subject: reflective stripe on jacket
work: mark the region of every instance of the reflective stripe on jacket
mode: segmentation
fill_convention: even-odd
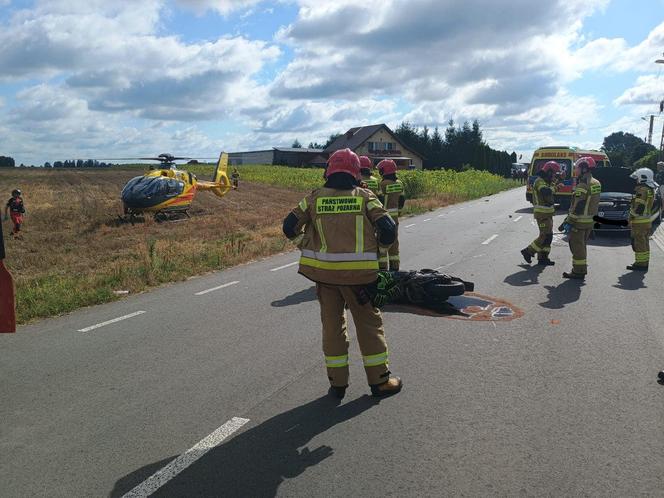
[[[388,214],[381,203],[368,189],[356,188],[349,190],[340,190],[324,187],[313,192],[299,203],[293,212],[298,219],[297,232],[305,231],[300,247],[302,252],[300,260],[299,272],[312,281],[333,285],[363,285],[373,282],[377,279],[378,262],[378,242],[376,238],[375,224],[378,219]]]
[[[400,212],[399,207],[399,200],[403,193],[404,192],[403,185],[400,180],[391,180],[383,180],[380,185],[381,191],[384,197],[384,205],[392,219],[397,223]]]
[[[635,186],[635,193],[631,203],[630,212],[630,222],[633,224],[647,224],[652,222],[654,200],[655,196],[654,190],[646,185],[640,185]],[[638,208],[642,206],[643,210]]]
[[[534,182],[532,192],[533,197],[534,213],[537,214],[553,215],[555,211],[554,206],[554,201],[555,185],[551,185],[539,176]]]
[[[578,228],[591,228],[594,224],[593,218],[598,213],[601,190],[601,183],[596,179],[591,176],[590,177],[581,179],[574,190],[572,202],[569,213],[568,219],[570,223]]]

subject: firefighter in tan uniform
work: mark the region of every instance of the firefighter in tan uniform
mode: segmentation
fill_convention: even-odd
[[[642,168],[635,171],[630,177],[637,181],[633,199],[631,204],[629,221],[631,228],[632,247],[635,254],[635,263],[626,267],[629,270],[647,272],[649,267],[650,252],[649,239],[652,227],[653,206],[655,199],[655,194],[656,190],[659,186],[654,180],[654,173],[648,168]]]
[[[553,238],[553,217],[555,212],[554,203],[554,196],[556,188],[555,177],[561,170],[560,165],[554,161],[547,161],[538,172],[538,176],[533,185],[532,196],[534,208],[534,216],[539,228],[539,236],[527,247],[520,252],[528,264],[530,264],[534,255],[538,254],[538,265],[550,266],[556,264],[550,260],[551,245]]]
[[[361,183],[367,187],[374,195],[378,197],[380,193],[380,187],[379,182],[377,178],[373,176],[371,170],[373,165],[371,159],[366,156],[360,156],[360,165]]]
[[[397,169],[396,163],[392,160],[388,159],[381,161],[378,165],[378,170],[382,177],[380,187],[383,204],[394,221],[397,227],[397,236],[394,242],[389,248],[381,249],[379,260],[379,265],[381,270],[387,270],[398,271],[400,266],[400,260],[398,234],[399,214],[404,205],[405,200],[403,184],[398,180],[396,175]]]
[[[368,381],[374,396],[385,396],[400,392],[402,385],[401,379],[390,375],[388,368],[388,351],[380,312],[369,301],[360,298],[366,286],[377,281],[379,246],[389,246],[396,236],[396,226],[380,202],[369,190],[359,187],[359,157],[349,149],[343,149],[332,154],[328,162],[326,182],[323,188],[315,190],[300,202],[284,221],[283,231],[290,240],[302,235],[299,273],[315,282],[321,310],[323,347],[331,394],[342,399],[348,386],[349,372],[348,337],[345,306],[349,308],[354,321]]]
[[[597,215],[601,191],[601,183],[592,176],[592,170],[596,168],[596,163],[592,157],[582,157],[575,162],[578,182],[574,191],[569,213],[565,221],[571,225],[569,237],[569,244],[572,255],[572,271],[563,273],[563,278],[584,280],[587,273],[587,242],[592,232],[595,222],[593,218]]]

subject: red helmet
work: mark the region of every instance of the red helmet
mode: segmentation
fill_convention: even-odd
[[[386,159],[379,162],[377,167],[379,172],[383,176],[396,173],[397,169],[397,165],[392,159]]]
[[[548,161],[542,166],[541,171],[545,173],[552,172],[556,174],[561,172],[561,168],[559,164],[555,161]]]
[[[577,175],[581,167],[585,166],[588,170],[592,170],[596,168],[596,164],[595,160],[591,157],[587,156],[579,158],[574,165]]]
[[[373,165],[373,164],[370,158],[366,156],[361,156],[359,157],[360,165],[360,169],[371,169]]]
[[[335,151],[328,159],[328,166],[326,172],[326,176],[328,177],[333,174],[338,173],[346,173],[351,175],[355,178],[360,177],[360,161],[358,157],[354,152],[347,148]]]

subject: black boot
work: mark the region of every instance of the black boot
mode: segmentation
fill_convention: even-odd
[[[637,271],[646,272],[648,271],[648,267],[647,265],[643,266],[635,265],[637,264],[634,264],[626,266],[626,269],[632,271]]]
[[[338,399],[343,399],[345,396],[347,386],[330,386],[328,393],[329,395]]]
[[[396,394],[402,390],[403,384],[400,378],[395,376],[391,376],[388,380],[380,384],[374,385],[370,385],[372,396],[377,397],[385,397],[390,396]]]
[[[572,271],[573,272],[565,272],[562,274],[563,278],[570,279],[585,280],[585,274],[576,273]]]
[[[537,264],[541,266],[551,266],[555,265],[555,262],[551,260],[550,260],[548,256],[544,256],[539,258]]]
[[[531,264],[532,260],[532,255],[528,249],[527,248],[520,251],[525,261],[529,264]]]

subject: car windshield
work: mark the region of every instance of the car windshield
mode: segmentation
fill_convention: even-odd
[[[560,165],[561,169],[561,177],[564,178],[569,177],[569,173],[571,169],[572,164],[570,159],[555,159],[555,163],[556,162]],[[550,161],[554,161],[554,159],[545,159],[537,159],[535,160],[531,174],[536,175],[546,163]]]

